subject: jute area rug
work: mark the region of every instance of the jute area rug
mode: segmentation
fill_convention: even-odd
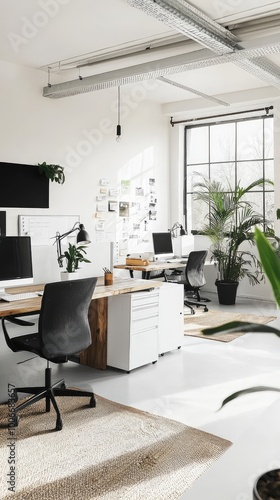
[[[263,316],[252,314],[243,314],[210,310],[207,312],[197,312],[193,315],[187,314],[184,315],[184,335],[225,342],[229,342],[243,335],[243,332],[237,332],[226,334],[217,334],[209,336],[206,336],[200,332],[206,328],[219,326],[228,322],[235,321],[241,321],[265,324],[277,319],[276,316]]]
[[[19,425],[15,430],[16,435],[15,444],[16,449],[14,471],[16,484],[15,493],[8,493],[7,475],[10,471],[9,458],[11,454],[8,445],[11,440],[8,433],[7,424],[8,418],[7,405],[0,405],[0,499],[41,500],[82,500],[86,499],[111,500],[155,500],[178,499],[193,483],[232,444],[228,441],[169,419],[160,417],[98,397],[96,409],[89,407],[84,398],[57,397],[62,414],[64,428],[60,431],[53,431],[55,423],[55,414],[52,409],[49,414],[42,413],[42,402],[22,412]]]

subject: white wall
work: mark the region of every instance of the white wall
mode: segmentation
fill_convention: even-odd
[[[116,109],[117,89],[111,89],[60,99],[51,100],[42,97],[42,87],[46,85],[47,75],[39,71],[31,70],[0,61],[0,89],[1,111],[0,130],[1,136],[0,161],[33,164],[45,162],[60,164],[66,168],[66,181],[64,185],[50,183],[50,209],[6,209],[7,219],[7,235],[17,235],[18,215],[67,215],[78,214],[94,242],[96,235],[95,228],[96,198],[100,188],[100,178],[109,178],[111,187],[117,187],[122,179],[130,179],[137,174],[140,180],[146,175],[147,155],[150,161],[148,174],[156,179],[157,197],[157,220],[150,223],[150,230],[166,230],[170,225],[168,119],[162,115],[160,106],[149,101],[149,87],[142,83],[122,89],[121,121],[122,127],[122,139],[120,143],[116,143],[115,136],[117,117]],[[59,278],[55,247],[33,247],[34,279],[35,283],[55,280]],[[84,265],[83,273],[102,275],[102,266],[109,266],[109,242],[92,244],[88,248],[88,258],[93,262],[89,265]],[[107,215],[106,223],[109,234],[108,239],[112,239],[115,226]]]

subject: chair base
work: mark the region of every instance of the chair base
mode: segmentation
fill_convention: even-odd
[[[208,312],[208,310],[207,306],[204,302],[200,302],[195,300],[184,300],[184,305],[189,308],[190,308],[191,312],[191,314],[195,314],[195,311],[194,306],[197,307],[202,307],[204,308],[204,312]]]
[[[26,401],[18,405],[15,409],[15,414],[14,425],[17,426],[19,422],[18,412],[45,398],[46,407],[45,405],[45,411],[49,413],[52,404],[56,412],[57,417],[55,430],[61,430],[63,426],[61,415],[55,397],[56,396],[88,397],[90,400],[89,406],[93,408],[96,407],[96,400],[93,392],[91,392],[73,389],[67,389],[64,379],[62,379],[51,385],[51,368],[47,367],[45,370],[45,386],[15,388],[14,392],[16,401],[18,400],[17,395],[20,392],[34,395]]]

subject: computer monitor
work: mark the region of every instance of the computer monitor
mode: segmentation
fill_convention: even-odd
[[[163,260],[174,257],[171,233],[169,232],[159,232],[157,233],[152,233],[154,252],[155,258],[158,260]]]
[[[9,287],[32,284],[33,280],[32,255],[31,250],[31,240],[29,236],[0,236],[0,297],[4,293],[5,287]]]

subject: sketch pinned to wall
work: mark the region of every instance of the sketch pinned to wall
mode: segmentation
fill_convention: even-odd
[[[117,198],[119,195],[119,189],[115,189],[113,188],[109,190],[109,196],[112,197]]]
[[[106,202],[98,202],[96,206],[97,213],[98,212],[107,212],[108,209],[107,204]]]
[[[101,178],[100,181],[100,185],[103,186],[107,186],[111,183],[110,182],[107,178]]]
[[[135,191],[136,196],[144,196],[144,191],[143,187],[137,187],[136,186]]]
[[[150,196],[150,200],[149,204],[152,205],[156,205],[157,201],[157,199],[155,193],[151,193]]]
[[[131,191],[131,181],[129,180],[122,180],[121,183],[121,194],[124,195],[130,195]]]
[[[116,201],[109,201],[108,204],[108,208],[110,212],[117,212],[118,206],[118,202]]]
[[[100,188],[100,194],[107,195],[108,193],[108,192],[107,188]]]
[[[122,232],[124,233],[128,233],[129,232],[130,224],[130,219],[125,217],[126,218],[123,218],[122,228]]]
[[[119,202],[119,216],[122,217],[129,217],[129,202]]]
[[[149,213],[149,220],[151,220],[155,221],[157,218],[157,211],[153,209],[154,210],[150,210]]]
[[[96,197],[96,201],[102,201],[106,200],[107,196],[105,195],[97,195]]]
[[[133,201],[130,205],[130,217],[135,216],[140,213],[140,203],[134,202]]]
[[[95,226],[96,231],[104,231],[105,227],[105,220],[103,219],[98,219]]]

